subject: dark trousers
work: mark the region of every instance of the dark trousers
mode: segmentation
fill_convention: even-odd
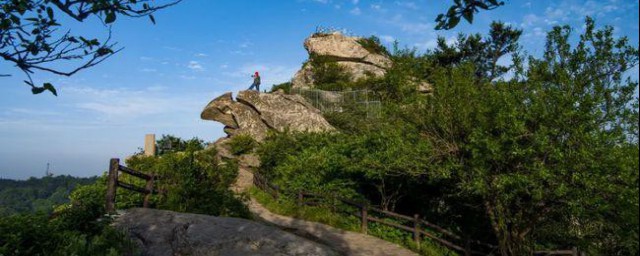
[[[259,86],[260,86],[259,82],[258,84],[256,84],[255,83],[251,85],[248,90],[250,90],[254,88],[254,86],[256,91],[260,91]]]

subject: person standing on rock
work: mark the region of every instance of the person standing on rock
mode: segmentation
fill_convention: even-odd
[[[254,75],[250,76],[254,78],[253,84],[250,86],[248,90],[250,90],[254,88],[255,86],[255,90],[259,92],[259,86],[261,83],[261,79],[258,72],[256,71]]]

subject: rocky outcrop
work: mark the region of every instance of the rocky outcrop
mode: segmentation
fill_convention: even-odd
[[[260,93],[256,91],[241,91],[237,97],[237,101],[234,101],[231,93],[227,93],[213,100],[206,106],[201,114],[201,119],[217,121],[225,125],[224,131],[230,136],[238,134],[246,134],[251,136],[257,141],[262,141],[267,135],[269,130],[273,130],[281,132],[286,130],[304,132],[323,132],[336,130],[323,117],[319,111],[308,103],[304,98],[298,95],[272,94]]]
[[[114,222],[114,226],[127,232],[130,236],[139,246],[143,255],[163,256],[184,255],[338,255],[333,250],[326,246],[286,232],[272,226],[267,226],[250,220],[183,213],[160,210],[139,208],[129,210],[118,217]]]
[[[350,76],[353,81],[370,76],[377,77],[381,77],[386,74],[386,70],[392,66],[392,62],[389,57],[383,54],[372,52],[364,47],[359,41],[362,38],[354,37],[349,37],[337,32],[329,34],[313,35],[305,40],[304,46],[309,54],[310,58],[320,58],[334,62],[343,68]],[[292,81],[293,88],[312,88],[314,84],[314,76],[312,64],[306,63],[295,75]]]

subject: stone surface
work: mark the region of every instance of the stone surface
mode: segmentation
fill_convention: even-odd
[[[370,76],[377,77],[385,76],[387,70],[392,66],[392,62],[389,57],[381,54],[371,53],[358,42],[360,38],[346,36],[336,32],[331,34],[313,35],[305,40],[304,45],[310,56],[315,56],[326,57],[334,61],[340,66],[344,67],[346,72],[350,74],[353,81]],[[292,88],[314,88],[313,69],[311,65],[305,64],[295,75],[292,81]]]
[[[250,220],[174,212],[161,210],[137,208],[128,210],[114,221],[114,226],[128,232],[130,236],[139,246],[143,255],[165,256],[182,255],[338,255],[333,250],[326,246],[289,233],[272,226],[267,226]]]
[[[392,64],[391,60],[387,57],[379,54],[371,53],[358,42],[359,37],[349,37],[337,32],[318,36],[318,35],[307,38],[304,43],[305,49],[311,54],[315,54],[321,56],[329,56],[341,59],[356,61],[384,68],[390,68]]]
[[[237,97],[237,101],[233,101],[231,93],[227,93],[211,101],[204,109],[201,115],[202,119],[222,122],[225,126],[225,132],[230,136],[238,134],[248,134],[258,141],[262,141],[266,137],[269,130],[283,131],[287,130],[291,131],[308,132],[324,132],[336,130],[323,117],[320,112],[311,105],[302,97],[298,95],[272,94],[260,93],[256,91],[241,91]]]

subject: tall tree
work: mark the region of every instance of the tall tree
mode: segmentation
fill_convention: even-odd
[[[460,34],[455,45],[448,45],[445,39],[441,37],[438,38],[438,45],[434,52],[434,56],[438,65],[448,67],[452,67],[469,62],[473,64],[475,68],[475,74],[477,78],[490,81],[502,76],[514,67],[514,65],[504,66],[498,63],[501,58],[511,55],[518,56],[518,52],[520,48],[518,41],[523,32],[501,22],[492,22],[490,26],[489,36],[484,38],[479,34],[466,35]]]
[[[479,203],[492,227],[502,255],[529,255],[536,245],[567,246],[579,246],[597,255],[636,255],[638,234],[638,100],[637,96],[638,82],[625,77],[625,72],[638,65],[638,50],[624,38],[614,39],[612,28],[595,29],[594,20],[587,18],[585,31],[574,48],[568,43],[572,31],[568,26],[554,28],[548,35],[544,56],[540,58],[530,57],[527,68],[517,68],[523,72],[510,81],[490,82],[471,79],[476,71],[472,65],[461,65],[449,71],[434,75],[434,94],[419,114],[422,129],[436,149],[434,154],[441,157],[430,169],[451,171],[456,187],[452,194],[466,198],[478,198]],[[564,237],[548,238],[561,231]]]
[[[31,87],[32,93],[38,94],[47,90],[57,96],[57,91],[51,83],[45,83],[41,86],[34,84],[32,76],[36,71],[52,73],[57,75],[70,76],[80,71],[97,65],[122,49],[117,47],[116,43],[111,40],[111,24],[115,22],[118,16],[139,17],[149,16],[151,22],[155,23],[153,12],[176,4],[182,0],[171,0],[164,4],[153,6],[151,0],[4,0],[0,0],[0,57],[6,61],[11,62],[27,76],[25,83]],[[64,15],[78,22],[82,22],[91,17],[97,17],[104,23],[108,31],[107,39],[101,40],[72,34],[64,25],[58,22],[59,15]],[[52,65],[62,61],[72,62],[75,67],[69,70],[63,70]],[[10,74],[0,74],[0,76],[10,76]]]

